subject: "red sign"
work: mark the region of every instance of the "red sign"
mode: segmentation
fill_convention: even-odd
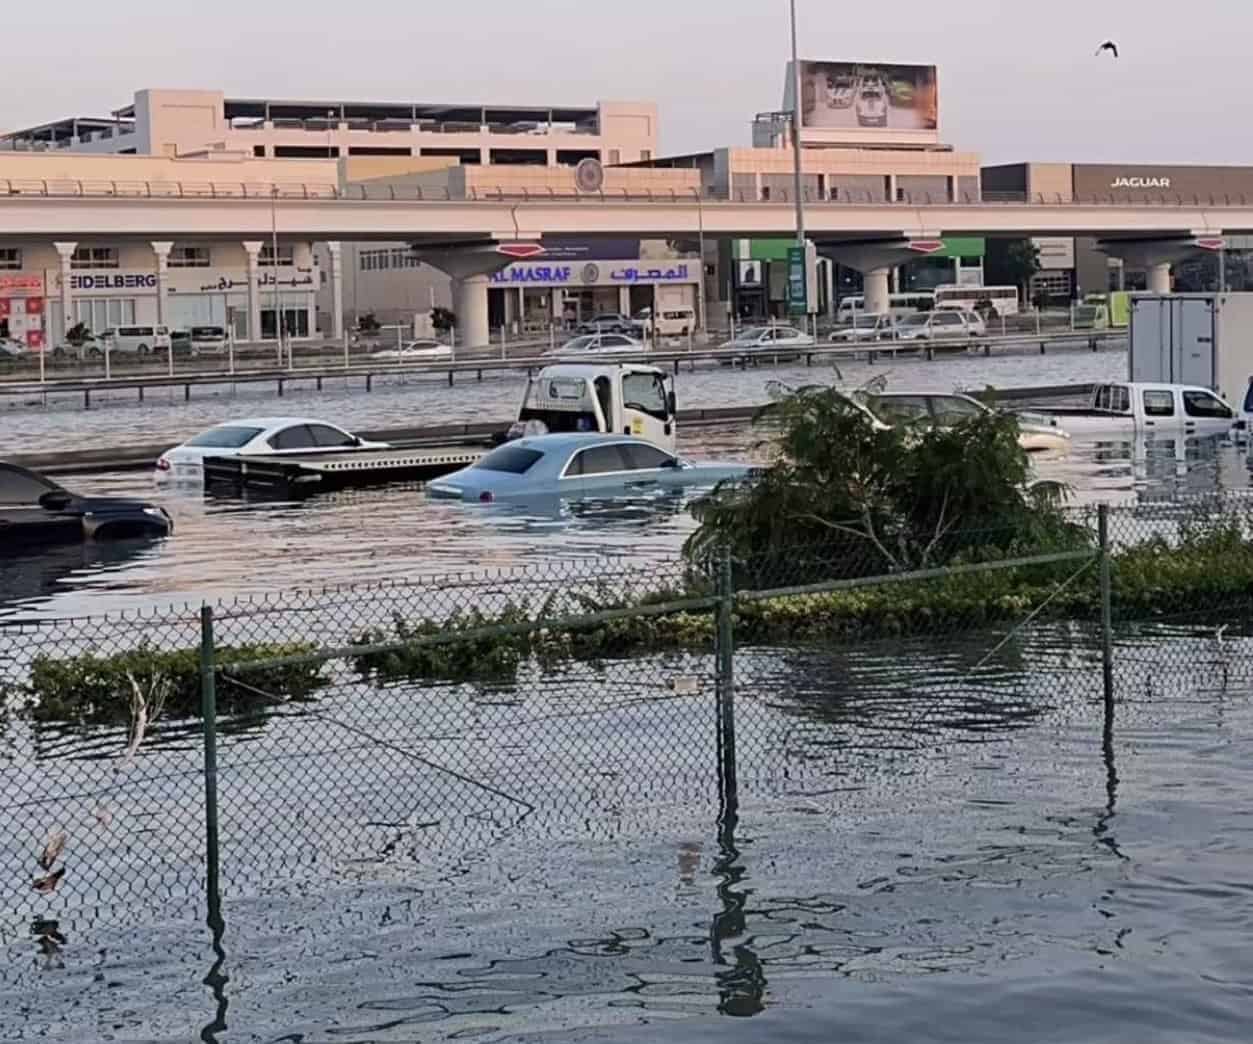
[[[507,243],[498,245],[496,249],[498,253],[517,260],[525,260],[540,256],[546,253],[546,249],[539,243],[531,243],[522,242],[518,243]]]
[[[936,253],[943,250],[945,246],[943,240],[910,240],[908,244],[908,249],[913,252],[928,255]]]
[[[0,296],[43,296],[43,277],[38,275],[8,274],[0,274]]]
[[[1223,251],[1226,247],[1226,243],[1224,237],[1199,237],[1195,239],[1195,246],[1201,249],[1211,251]]]

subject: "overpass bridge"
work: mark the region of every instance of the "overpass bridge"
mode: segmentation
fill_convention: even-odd
[[[794,233],[794,205],[786,199],[729,199],[671,193],[640,196],[484,193],[458,198],[389,185],[274,184],[161,182],[0,181],[0,240],[53,240],[61,257],[63,315],[71,316],[70,260],[79,239],[144,240],[152,242],[159,295],[173,241],[232,240],[243,242],[253,268],[262,245],[273,235],[331,243],[331,276],[337,336],[342,329],[342,266],[338,244],[343,241],[409,241],[431,263],[453,277],[456,308],[470,343],[485,339],[487,276],[520,257],[545,234],[576,235],[583,238],[786,238]],[[1163,197],[1137,202],[1049,200],[1041,197],[1014,201],[915,199],[903,202],[813,201],[806,203],[806,232],[828,255],[865,273],[867,309],[886,309],[888,270],[908,258],[938,250],[941,237],[1091,236],[1110,253],[1145,265],[1151,289],[1169,289],[1169,265],[1199,249],[1221,249],[1226,234],[1253,234],[1253,201],[1242,198]]]

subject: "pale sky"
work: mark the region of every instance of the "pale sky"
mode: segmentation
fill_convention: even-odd
[[[779,106],[789,45],[786,0],[468,0],[375,0],[290,2],[153,0],[61,0],[57,3],[5,3],[5,81],[0,126],[9,129],[74,115],[103,116],[144,87],[220,88],[236,96],[584,105],[600,100],[654,100],[660,105],[663,154],[749,143],[752,115]],[[1253,31],[1253,6],[1236,0],[1053,0],[1039,7],[1006,0],[880,0],[868,3],[798,0],[802,58],[933,63],[939,66],[941,139],[990,163],[1028,160],[1253,164],[1253,98],[1245,80]],[[1092,54],[1106,37],[1120,44],[1120,59]]]

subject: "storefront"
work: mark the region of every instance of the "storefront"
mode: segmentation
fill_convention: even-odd
[[[72,314],[70,326],[80,323],[95,334],[118,325],[155,324],[158,320],[158,280],[154,271],[119,269],[108,271],[80,271],[71,274]],[[232,327],[237,338],[246,340],[249,302],[247,270],[200,269],[168,271],[166,325],[176,330],[205,325]],[[281,310],[288,335],[304,339],[316,334],[316,304],[317,274],[311,267],[283,266],[263,269],[256,277],[262,339],[276,338],[276,311]],[[49,287],[50,330],[61,330],[61,275],[59,269],[48,269],[39,279]]]
[[[32,350],[41,350],[46,343],[46,302],[43,277],[38,275],[18,274],[0,274],[0,337],[19,341]]]
[[[699,260],[670,258],[663,260],[638,257],[624,260],[544,261],[516,263],[492,275],[489,293],[490,326],[520,332],[544,329],[552,322],[568,327],[601,313],[632,314],[645,307],[663,309],[669,306],[696,308],[700,271]]]

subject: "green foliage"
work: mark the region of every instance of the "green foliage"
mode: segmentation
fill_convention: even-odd
[[[390,630],[371,629],[353,636],[352,644],[358,646],[392,645],[386,651],[362,653],[353,659],[353,666],[361,678],[373,677],[381,682],[433,679],[498,681],[512,679],[519,665],[531,654],[532,634],[503,631],[454,640],[450,637],[465,632],[522,624],[531,619],[525,607],[508,605],[500,612],[491,616],[476,609],[456,613],[443,620],[426,619],[410,622],[397,614]],[[401,645],[434,638],[440,642]]]
[[[36,720],[89,723],[124,723],[128,721],[134,685],[149,693],[158,686],[168,686],[164,717],[195,718],[201,714],[200,649],[159,650],[144,644],[133,649],[111,655],[83,654],[66,658],[41,654],[33,660],[29,683],[17,694],[31,702],[31,714]],[[323,683],[321,663],[262,668],[245,676],[249,687],[245,689],[220,676],[216,687],[218,714],[226,715],[248,712],[286,699],[307,697]],[[218,664],[249,663],[313,652],[316,647],[306,642],[219,647],[216,651]]]
[[[1008,276],[1022,291],[1025,299],[1027,289],[1033,276],[1041,270],[1040,248],[1030,239],[1013,240],[1006,245],[1005,266]]]
[[[750,483],[722,486],[694,506],[701,527],[686,544],[686,555],[697,562],[719,548],[727,547],[755,585],[786,585],[797,573],[848,577],[933,567],[958,559],[969,561],[989,553],[1082,546],[1084,533],[1064,518],[1059,487],[1033,484],[1027,454],[1019,447],[1017,418],[992,412],[978,414],[947,428],[896,425],[885,431],[835,388],[809,387],[795,392],[758,415],[774,432],[781,460]]]

